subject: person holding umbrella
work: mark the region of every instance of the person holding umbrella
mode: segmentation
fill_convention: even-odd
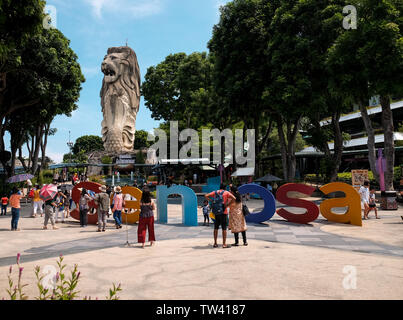
[[[56,207],[57,209],[56,197],[58,193],[57,185],[55,183],[51,185],[46,185],[41,189],[40,194],[41,199],[45,202],[45,216],[43,229],[46,231],[49,220],[50,220],[53,229],[55,230],[59,229],[59,228],[55,226],[55,220],[54,216]]]

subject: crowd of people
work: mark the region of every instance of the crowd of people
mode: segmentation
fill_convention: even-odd
[[[241,233],[244,247],[248,245],[246,234],[247,228],[245,217],[249,212],[237,187],[233,185],[228,186],[221,184],[219,189],[206,195],[201,209],[204,219],[203,226],[209,226],[212,218],[214,223],[214,248],[218,247],[217,241],[219,229],[222,228],[222,247],[227,248],[231,247],[227,243],[227,228],[235,236],[233,246],[239,246],[239,234]],[[79,202],[75,204],[79,214],[80,226],[84,228],[88,226],[88,214],[94,213],[95,209],[89,202],[94,201],[96,205],[98,217],[97,232],[106,232],[107,219],[112,212],[116,229],[122,229],[122,212],[130,213],[126,207],[126,201],[134,199],[129,195],[123,194],[120,186],[114,187],[102,185],[98,193],[81,188]],[[57,192],[53,198],[43,201],[40,196],[41,186],[36,185],[30,189],[28,197],[31,198],[32,208],[32,217],[35,218],[39,215],[44,218],[43,229],[48,229],[48,224],[52,224],[52,229],[60,229],[55,225],[60,222],[64,223],[69,216],[73,206],[72,188],[58,185],[58,181],[54,179],[53,183],[57,188]],[[140,212],[138,224],[138,241],[144,249],[146,238],[146,234],[148,229],[148,240],[152,246],[155,241],[154,222],[154,213],[156,206],[151,196],[150,188],[146,185],[142,185],[142,197],[140,203]],[[11,208],[11,231],[19,231],[18,224],[20,216],[22,192],[18,188],[14,188],[9,199],[6,195],[1,198],[1,215],[6,215],[8,204]],[[363,220],[368,219],[370,213],[374,211],[376,219],[380,219],[376,208],[375,189],[370,187],[369,181],[365,181],[359,190],[363,212]],[[78,181],[73,181],[74,185]]]

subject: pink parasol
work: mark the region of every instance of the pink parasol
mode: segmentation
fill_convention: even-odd
[[[56,195],[58,191],[57,186],[55,185],[49,184],[51,185],[46,185],[42,187],[39,194],[40,198],[44,201],[47,201],[53,199]]]

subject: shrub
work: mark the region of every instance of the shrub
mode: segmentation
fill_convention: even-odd
[[[66,265],[62,263],[64,259],[61,254],[58,261],[57,260],[58,271],[54,279],[53,289],[48,288],[43,285],[44,275],[40,275],[41,270],[39,266],[35,266],[35,273],[37,281],[37,287],[39,291],[39,296],[34,298],[37,300],[74,300],[80,297],[77,295],[80,293],[77,289],[81,274],[78,270],[78,266],[75,265],[68,279],[66,278],[65,271]],[[22,273],[24,268],[20,266],[20,259],[21,255],[17,253],[18,279],[16,285],[12,278],[12,266],[10,266],[8,277],[9,288],[6,290],[11,300],[29,300],[28,296],[23,291],[24,288],[28,286],[28,284],[22,284]],[[117,286],[114,283],[113,286],[106,297],[107,300],[119,300],[118,292],[122,291],[121,284]],[[91,297],[84,296],[83,300],[91,300]]]

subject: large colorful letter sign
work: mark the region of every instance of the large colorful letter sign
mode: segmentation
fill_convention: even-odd
[[[180,194],[182,197],[182,220],[185,226],[198,226],[197,211],[197,199],[196,195],[193,190],[185,186],[172,186],[169,188],[166,186],[157,186],[157,204],[158,218],[159,222],[164,223],[168,223],[168,217],[167,206],[168,196],[172,194]]]
[[[342,223],[349,223],[353,225],[362,226],[361,210],[361,206],[360,197],[357,191],[351,186],[347,184],[339,182],[336,182],[325,185],[319,189],[325,194],[328,194],[333,192],[340,191],[345,194],[345,198],[338,198],[330,199],[326,200],[321,203],[320,208],[321,213],[324,217],[330,221]],[[338,214],[334,213],[331,209],[335,207],[348,207],[348,211],[343,214]]]
[[[132,196],[135,200],[125,200],[125,210],[122,211],[122,220],[125,224],[126,220],[128,224],[135,224],[138,220],[139,222],[140,208],[140,203],[142,195],[142,191],[137,188],[129,186],[125,186],[123,187],[122,188],[122,194],[124,195],[128,194]],[[113,199],[113,195],[111,198],[111,203]],[[126,208],[128,212],[127,214],[126,212]]]
[[[275,199],[272,193],[265,188],[259,185],[255,184],[247,184],[239,187],[238,192],[239,190],[240,194],[255,193],[259,195],[264,201],[264,207],[262,211],[258,213],[252,213],[245,217],[246,222],[255,223],[261,223],[271,219],[276,211]]]
[[[71,217],[77,220],[80,220],[79,204],[79,200],[81,195],[81,191],[78,189],[84,189],[92,191],[95,193],[99,193],[100,192],[99,188],[102,186],[100,184],[92,182],[82,182],[74,186],[72,193],[72,198],[76,205],[76,209],[75,209],[70,213]],[[88,224],[95,225],[97,224],[98,220],[98,215],[96,210],[96,214],[91,214],[92,208],[96,208],[97,209],[97,206],[94,201],[90,201],[89,204],[90,209],[88,213]]]
[[[277,190],[276,195],[276,199],[280,202],[286,205],[308,209],[304,214],[295,214],[290,212],[283,208],[278,210],[277,213],[279,215],[290,222],[297,223],[305,224],[313,221],[317,219],[319,215],[319,209],[313,202],[301,199],[295,198],[288,198],[287,193],[291,191],[296,191],[310,196],[315,190],[315,188],[307,185],[301,184],[290,183],[282,186]]]

